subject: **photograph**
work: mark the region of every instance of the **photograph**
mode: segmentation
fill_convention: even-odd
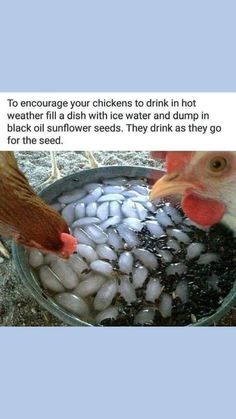
[[[121,151],[12,152],[3,150],[0,154],[1,179],[0,228],[1,235],[0,252],[0,321],[2,326],[156,326],[236,326],[235,300],[236,248],[235,183],[236,152],[198,151]]]

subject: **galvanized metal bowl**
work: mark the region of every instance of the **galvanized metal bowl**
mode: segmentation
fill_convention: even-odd
[[[85,170],[63,178],[57,181],[41,192],[40,196],[49,204],[55,201],[55,199],[65,191],[69,191],[82,186],[87,183],[102,181],[107,178],[113,178],[123,176],[130,178],[140,177],[149,178],[154,175],[156,179],[162,176],[165,172],[148,167],[126,166],[110,166],[93,169]],[[84,321],[56,304],[53,299],[47,296],[41,287],[36,274],[30,266],[28,262],[28,257],[26,249],[22,246],[14,243],[12,246],[14,262],[20,277],[32,296],[37,300],[39,304],[66,324],[74,326],[93,326]],[[208,326],[213,324],[223,317],[236,303],[236,280],[230,292],[226,297],[222,304],[213,315],[201,319],[193,326]]]

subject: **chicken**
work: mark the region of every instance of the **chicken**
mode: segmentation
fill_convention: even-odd
[[[150,194],[150,199],[154,200],[160,197],[174,194],[181,195],[181,205],[186,215],[192,220],[200,225],[208,227],[213,225],[221,221],[236,233],[236,152],[217,152],[213,151],[205,152],[189,152],[152,152],[153,158],[162,158],[166,157],[167,170],[167,174],[155,183]]]
[[[68,226],[61,216],[52,208],[45,203],[34,191],[29,184],[26,178],[19,168],[12,152],[0,152],[0,233],[4,236],[11,237],[17,242],[25,245],[29,247],[33,247],[46,252],[50,252],[67,259],[76,249],[76,239],[69,234]]]

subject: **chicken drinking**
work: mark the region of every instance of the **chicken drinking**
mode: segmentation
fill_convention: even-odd
[[[25,176],[20,170],[18,166],[13,152],[0,152],[0,191],[1,195],[0,208],[0,232],[3,236],[12,238],[17,242],[29,247],[33,247],[45,252],[51,252],[63,258],[68,258],[74,251],[76,247],[76,239],[70,235],[69,229],[65,221],[54,209],[49,206],[37,195],[29,184]]]

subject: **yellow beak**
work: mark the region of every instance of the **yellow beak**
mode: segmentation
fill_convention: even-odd
[[[190,188],[193,189],[198,189],[195,187],[197,186],[192,183],[184,180],[184,179],[180,180],[180,174],[178,173],[173,173],[165,175],[161,178],[154,184],[150,193],[150,200],[155,200],[162,197],[170,195],[183,195],[186,191],[186,190]]]

